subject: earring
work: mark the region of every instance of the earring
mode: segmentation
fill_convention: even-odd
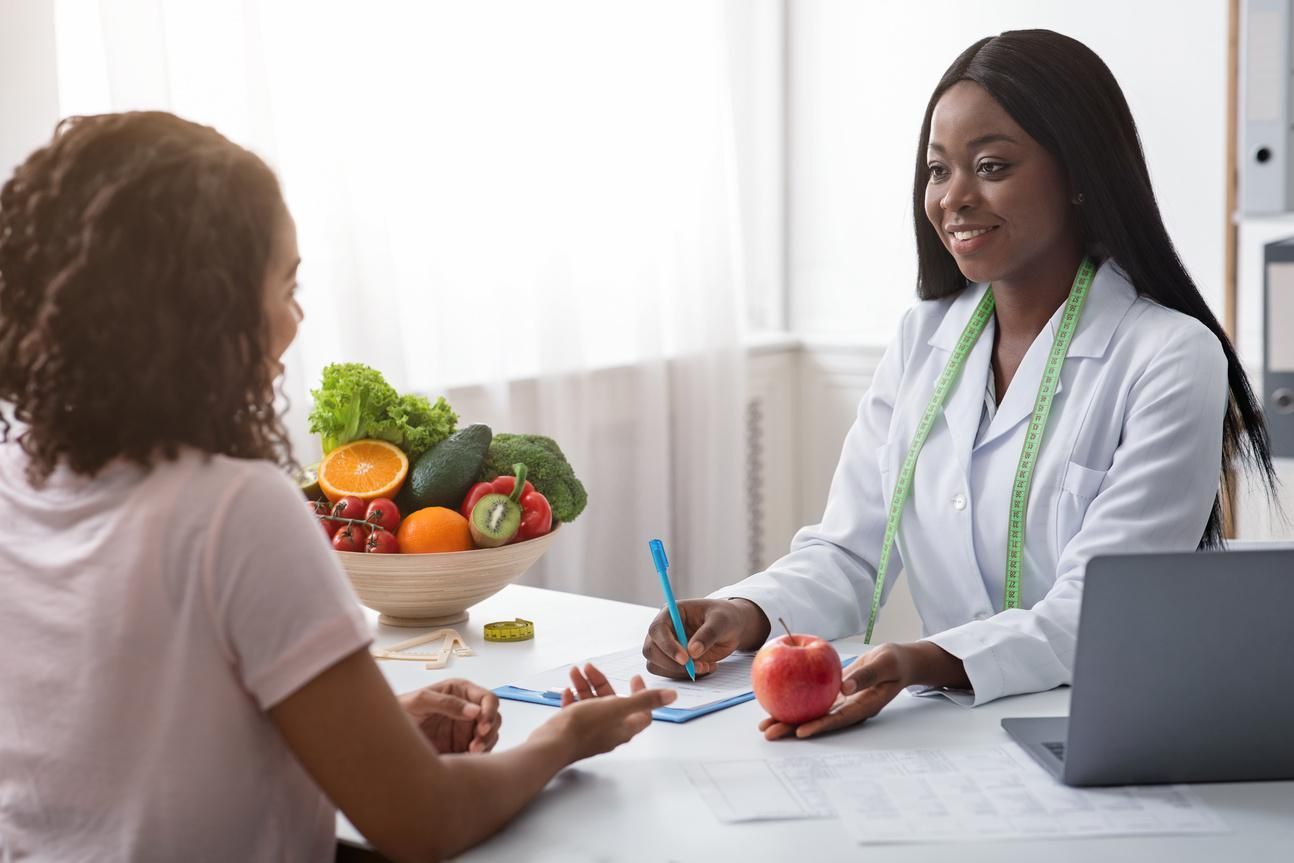
[[[1084,194],[1080,192],[1072,199],[1072,203],[1076,205],[1082,205],[1085,200]]]

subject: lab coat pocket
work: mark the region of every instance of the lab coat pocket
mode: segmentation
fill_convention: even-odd
[[[1057,519],[1056,524],[1058,553],[1077,534],[1081,527],[1090,504],[1097,494],[1107,474],[1107,470],[1098,470],[1087,467],[1076,462],[1069,462],[1062,480],[1060,493],[1057,505]]]

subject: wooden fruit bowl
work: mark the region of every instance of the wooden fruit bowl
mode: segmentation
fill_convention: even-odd
[[[452,625],[467,620],[467,608],[494,594],[519,577],[544,554],[560,529],[556,527],[542,537],[497,548],[434,554],[374,554],[336,551],[361,604],[380,612],[379,623],[401,627],[431,627]]]

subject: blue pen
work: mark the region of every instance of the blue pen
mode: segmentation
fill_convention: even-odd
[[[683,648],[686,654],[687,646],[687,638],[667,574],[668,562],[662,542],[658,539],[654,539],[649,542],[649,546],[656,570],[659,576],[669,612],[673,622],[678,642]],[[688,656],[685,667],[692,682],[696,680],[695,666],[692,658]]]

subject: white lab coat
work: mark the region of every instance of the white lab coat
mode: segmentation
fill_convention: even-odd
[[[924,636],[963,661],[973,692],[951,698],[976,706],[1006,695],[1045,690],[1071,681],[1085,563],[1095,554],[1152,550],[1195,550],[1202,536],[1219,484],[1223,418],[1228,399],[1227,364],[1219,340],[1197,320],[1138,296],[1120,268],[1107,261],[1097,272],[1065,361],[1034,473],[1027,513],[1018,609],[1002,611],[1010,490],[1043,370],[1064,307],[1057,311],[1026,353],[996,413],[978,440],[996,322],[988,322],[921,453],[886,580],[886,595],[903,570],[922,621]],[[972,285],[955,297],[918,303],[904,315],[897,337],[885,352],[843,447],[821,523],[800,529],[787,554],[764,571],[711,595],[755,601],[772,622],[781,616],[793,630],[835,639],[865,630],[886,518],[896,478],[933,388],[986,285]]]

